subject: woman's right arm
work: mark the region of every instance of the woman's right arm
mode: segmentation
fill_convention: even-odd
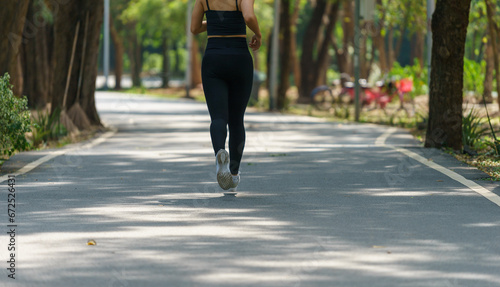
[[[261,34],[257,18],[254,11],[254,0],[242,0],[241,3],[241,10],[246,24],[255,34],[252,38],[252,40],[249,45],[254,51],[260,48],[262,35]]]

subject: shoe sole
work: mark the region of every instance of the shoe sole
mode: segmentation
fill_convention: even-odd
[[[224,151],[218,153],[217,156],[217,161],[219,166],[219,170],[217,172],[217,180],[220,187],[224,190],[229,190],[232,186],[233,182],[232,181],[232,175],[230,171],[228,166],[229,160],[229,156],[227,152],[228,151],[222,150]]]

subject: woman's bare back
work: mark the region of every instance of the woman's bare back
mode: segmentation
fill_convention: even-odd
[[[210,10],[223,11],[236,11],[236,0],[208,0],[209,5],[210,6]],[[205,10],[205,11],[208,10],[206,2],[207,0],[202,0],[201,3],[202,3]],[[237,0],[238,2],[238,10],[242,11],[241,10],[241,1],[243,0]]]

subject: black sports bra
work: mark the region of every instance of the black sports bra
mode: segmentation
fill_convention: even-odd
[[[209,36],[222,35],[220,36],[235,35],[246,35],[246,24],[244,20],[242,12],[238,8],[238,0],[236,0],[236,11],[223,11],[211,10],[209,5],[208,0],[206,0],[208,10],[205,11],[207,19],[207,35]]]

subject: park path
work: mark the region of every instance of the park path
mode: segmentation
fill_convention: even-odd
[[[171,100],[102,92],[97,94],[97,106],[103,121],[117,130],[96,142],[67,147],[62,153],[26,173],[16,176],[17,269],[15,281],[7,277],[7,236],[6,193],[2,191],[0,251],[0,286],[371,286],[500,286],[500,206],[494,203],[499,186],[479,179],[485,175],[436,150],[423,150],[406,131],[376,125],[336,123],[307,117],[251,112],[247,114],[247,145],[242,168],[242,180],[237,198],[223,197],[215,182],[213,157],[208,130],[209,119],[205,104],[182,100]],[[491,200],[409,155],[417,155],[465,177],[467,185],[480,184]],[[11,162],[48,155],[51,151],[25,153],[14,157]],[[86,245],[91,238],[97,245]]]

